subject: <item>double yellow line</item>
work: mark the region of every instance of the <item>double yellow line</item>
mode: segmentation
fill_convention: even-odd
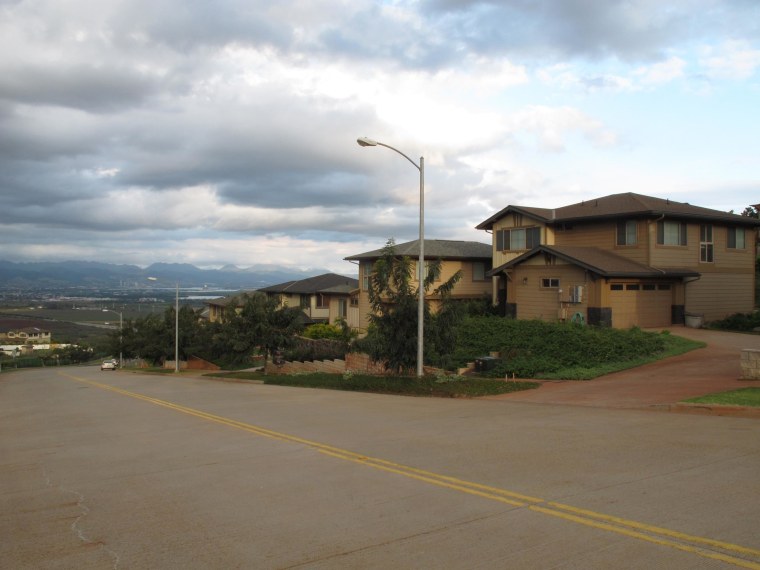
[[[541,499],[428,471],[357,453],[325,444],[208,413],[195,409],[67,374],[60,373],[67,378],[193,416],[265,437],[307,446],[327,455],[441,487],[461,492],[587,526],[686,552],[705,558],[721,561],[742,568],[760,570],[760,550],[725,542],[682,533],[668,529]]]

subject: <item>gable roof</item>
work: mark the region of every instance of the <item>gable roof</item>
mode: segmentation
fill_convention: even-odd
[[[351,290],[359,287],[359,281],[353,278],[328,272],[327,274],[320,275],[297,281],[291,281],[259,289],[258,291],[268,293],[295,294],[303,294],[326,293],[330,292],[335,293],[347,293]]]
[[[527,252],[488,272],[487,275],[492,276],[517,265],[541,253],[553,255],[569,263],[583,268],[603,277],[657,278],[668,277],[674,278],[689,277],[697,277],[701,274],[688,268],[656,268],[639,263],[609,251],[593,247],[567,246],[553,246],[541,245]]]
[[[475,259],[491,260],[492,254],[492,245],[478,242],[467,241],[424,239],[424,254],[425,258],[452,260]],[[419,257],[419,239],[408,242],[393,245],[397,256]],[[343,258],[347,260],[372,260],[382,258],[385,248],[375,250]]]
[[[512,212],[522,214],[548,224],[567,223],[585,220],[628,217],[659,217],[663,216],[680,219],[696,219],[708,221],[729,223],[733,225],[760,226],[760,220],[754,218],[669,200],[633,193],[615,194],[554,209],[508,206],[479,224],[475,229],[491,229],[495,222]]]

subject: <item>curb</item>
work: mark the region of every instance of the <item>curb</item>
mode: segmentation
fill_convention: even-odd
[[[680,403],[670,404],[652,406],[655,408],[672,412],[680,413],[737,417],[752,418],[760,419],[760,408],[711,404]]]

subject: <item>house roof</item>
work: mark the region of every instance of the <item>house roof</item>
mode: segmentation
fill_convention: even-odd
[[[492,245],[478,242],[467,241],[424,239],[424,258],[459,260],[464,259],[477,259],[490,260],[492,256]],[[408,242],[394,245],[395,253],[400,256],[419,257],[419,239]],[[382,258],[385,248],[375,250],[343,258],[347,260],[372,260]]]
[[[660,278],[665,277],[697,277],[701,274],[688,268],[656,268],[642,264],[616,254],[610,251],[592,247],[568,246],[551,246],[541,245],[514,259],[488,272],[489,276],[495,275],[505,270],[515,266],[539,254],[551,254],[569,263],[579,266],[603,277]]]
[[[211,305],[224,307],[233,303],[237,303],[240,307],[240,302],[245,295],[250,295],[255,293],[255,291],[244,291],[232,295],[220,298],[212,299],[205,302],[205,304],[211,306]]]
[[[620,193],[553,209],[520,207],[509,205],[479,224],[476,229],[491,229],[494,223],[509,213],[523,214],[548,224],[554,224],[597,219],[628,217],[666,217],[680,219],[695,219],[728,223],[733,225],[760,226],[760,220],[749,217],[660,198],[633,193]]]
[[[257,290],[266,293],[299,294],[330,293],[348,293],[359,286],[358,280],[347,276],[330,273],[320,275],[297,281],[290,281]]]

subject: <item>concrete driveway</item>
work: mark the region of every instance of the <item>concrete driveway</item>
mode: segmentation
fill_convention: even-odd
[[[639,367],[611,374],[589,381],[546,381],[537,389],[488,398],[522,402],[614,408],[647,408],[756,417],[760,418],[760,409],[735,409],[711,406],[685,406],[677,404],[682,400],[711,393],[752,386],[760,386],[760,382],[741,380],[740,355],[742,349],[751,348],[760,349],[760,335],[753,335],[676,326],[668,329],[673,334],[707,343],[707,347]]]

